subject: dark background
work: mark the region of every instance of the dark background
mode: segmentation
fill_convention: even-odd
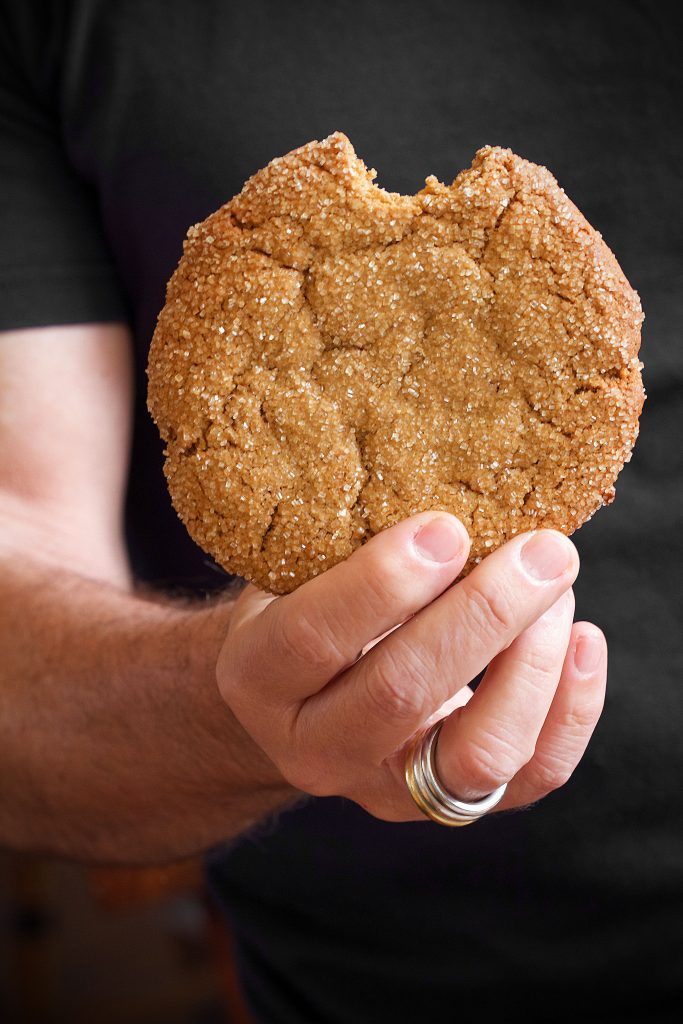
[[[84,2],[13,5],[11,48],[49,107],[54,103],[65,159],[42,153],[41,166],[61,200],[43,217],[39,234],[11,231],[11,258],[40,266],[40,248],[83,244],[95,261],[110,253],[117,288],[98,300],[101,317],[128,310],[135,331],[139,372],[136,445],[129,504],[129,534],[139,573],[151,583],[201,588],[223,584],[175,520],[160,473],[160,444],[144,407],[144,369],[148,341],[187,226],[210,213],[269,159],[309,140],[342,129],[385,188],[413,193],[431,172],[449,182],[482,144],[500,144],[548,167],[617,256],[646,310],[642,352],[648,395],[634,456],[617,483],[617,500],[575,535],[583,566],[576,588],[578,616],[601,624],[611,645],[607,707],[585,760],[571,782],[530,814],[488,821],[458,837],[457,868],[473,892],[484,878],[491,894],[490,906],[461,905],[482,930],[469,933],[472,978],[491,973],[477,946],[495,926],[501,938],[500,987],[517,971],[529,977],[585,980],[593,969],[613,990],[682,993],[683,807],[681,554],[683,367],[680,312],[683,305],[682,77],[678,27],[670,5],[644,2],[387,2],[200,4]],[[352,877],[323,914],[345,913],[361,888],[382,880],[386,864],[411,883],[443,856],[441,833],[421,833],[414,864],[401,847],[409,830],[366,823],[350,808],[342,821],[324,801],[305,821],[286,816],[278,835],[235,852],[221,882],[239,907],[261,889],[275,904],[283,883],[267,873],[272,861],[298,863],[301,876],[286,879],[293,908],[304,903],[321,867],[316,840],[324,831],[331,845],[364,829],[367,875]],[[109,955],[88,944],[98,920],[111,920],[95,900],[80,940],[76,986],[93,971],[102,982],[82,1005],[92,1007],[132,977],[120,960],[101,970]],[[41,279],[39,315],[48,324],[70,309],[75,320],[93,318],[76,280],[53,294]],[[54,865],[44,865],[47,886],[65,923],[82,907]],[[163,916],[131,910],[124,944],[154,933],[165,943]],[[14,327],[37,304],[30,284],[26,291],[14,286],[2,308]],[[496,918],[513,878],[521,903]],[[10,182],[36,181],[35,158],[22,175],[20,155]],[[158,1020],[149,1004],[118,1019]],[[84,226],[84,195],[97,211],[97,228]],[[54,1019],[70,1004],[55,988]],[[434,912],[424,935],[449,925]],[[71,875],[72,883],[89,893],[89,878]],[[9,914],[5,934],[22,943]],[[74,173],[85,191],[76,197],[70,184]],[[310,864],[300,848],[308,827]],[[58,927],[51,932],[56,950],[64,948]],[[173,959],[176,982],[188,969]],[[204,965],[211,956],[200,928]]]

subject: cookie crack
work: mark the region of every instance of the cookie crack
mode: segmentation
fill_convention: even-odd
[[[265,555],[264,549],[266,545],[268,537],[273,531],[276,517],[280,507],[281,502],[277,501],[272,512],[268,523],[261,538],[260,545],[261,552]]]
[[[472,257],[479,266],[484,267],[489,249],[502,225],[509,215],[512,210],[518,203],[519,196],[523,190],[520,188],[514,190],[508,198],[506,203],[502,207],[493,224],[489,229],[482,250],[478,257],[475,255]],[[495,275],[492,275],[495,281]]]
[[[247,251],[261,255],[265,257],[283,269],[295,272],[295,273],[304,274],[307,268],[302,267],[298,267],[292,264],[287,263],[272,253],[261,247],[250,245]]]
[[[551,417],[546,417],[538,407],[537,403],[533,403],[521,388],[519,394],[526,406],[529,414],[541,423],[554,429],[556,432],[570,441],[574,440],[574,433],[568,431],[555,422]]]

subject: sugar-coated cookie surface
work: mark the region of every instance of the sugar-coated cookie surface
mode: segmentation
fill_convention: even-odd
[[[165,471],[174,505],[193,538],[225,568],[274,593],[285,593],[344,558],[378,531],[418,511],[443,508],[462,518],[473,540],[467,569],[518,532],[548,526],[570,534],[614,495],[614,481],[634,446],[644,396],[638,358],[642,311],[614,256],[546,170],[500,148],[485,147],[449,187],[431,177],[415,197],[383,192],[342,133],[275,159],[246,183],[241,193],[202,223],[190,229],[155,332],[149,356],[149,407],[167,446]]]

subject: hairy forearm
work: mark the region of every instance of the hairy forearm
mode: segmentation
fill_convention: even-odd
[[[47,850],[94,861],[147,862],[171,859],[199,851],[249,827],[254,821],[297,796],[245,733],[218,695],[215,678],[216,659],[227,629],[231,603],[177,605],[138,595],[45,562],[16,556],[3,559],[0,571],[0,843],[24,849]]]

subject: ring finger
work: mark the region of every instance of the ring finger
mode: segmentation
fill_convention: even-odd
[[[463,800],[477,800],[514,777],[531,758],[557,689],[570,637],[574,605],[573,593],[569,590],[543,615],[515,639],[511,645],[493,660],[476,691],[465,705],[456,709],[445,722],[440,734],[436,756],[437,773],[444,786]],[[385,778],[384,799],[393,804],[388,816],[397,821],[418,816],[405,784],[403,758],[401,751],[387,765],[390,771]]]
[[[557,690],[570,637],[575,601],[570,589],[543,615],[492,661],[474,695],[466,705],[458,710],[445,722],[440,734],[436,760],[437,771],[450,790],[466,801],[478,800],[512,778],[533,756],[538,738]]]

